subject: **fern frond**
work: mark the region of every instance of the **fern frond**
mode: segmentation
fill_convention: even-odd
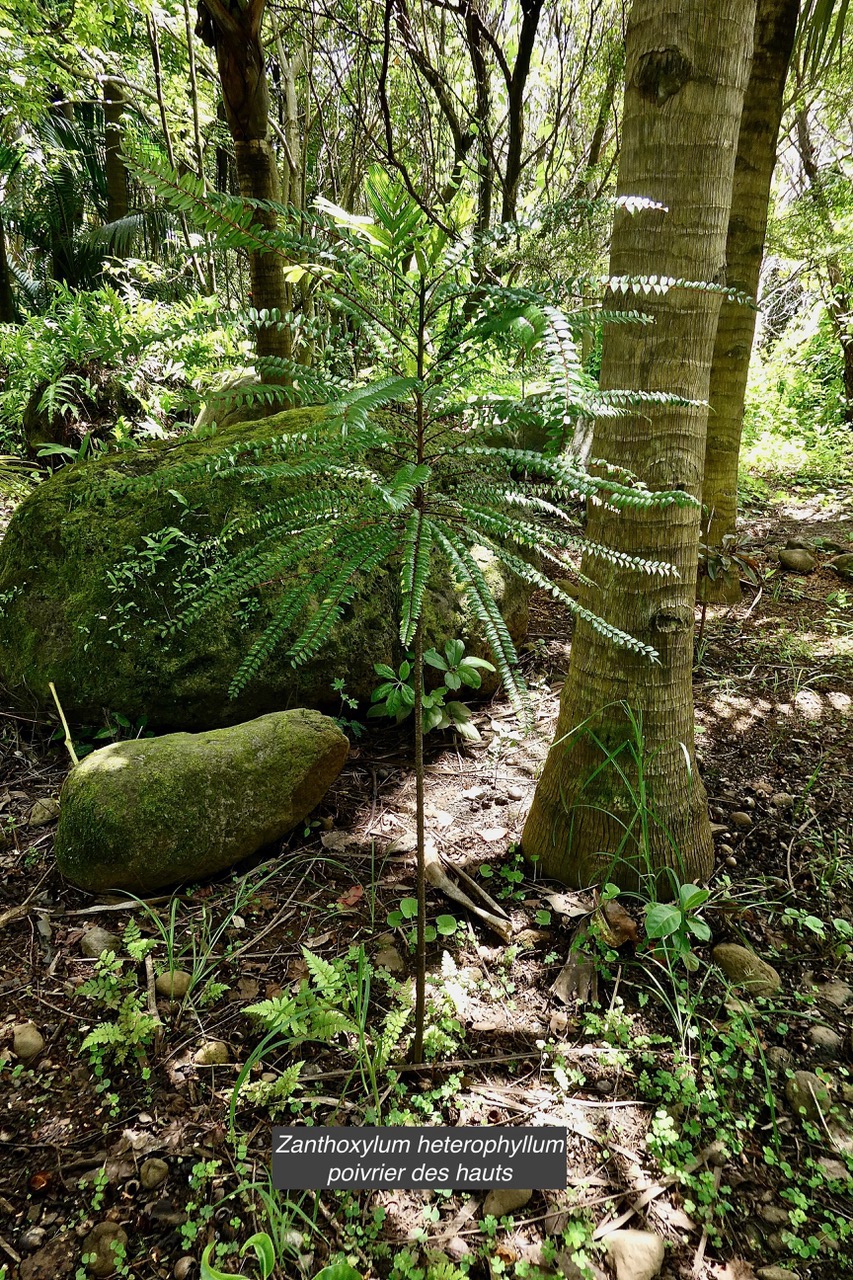
[[[407,522],[403,537],[403,552],[401,572],[402,590],[402,610],[399,629],[401,643],[407,650],[413,642],[418,621],[421,615],[425,590],[429,578],[431,562],[432,536],[430,526],[425,520],[421,511],[415,510]]]
[[[345,562],[327,589],[325,596],[302,633],[286,653],[294,667],[304,664],[322,647],[343,610],[356,594],[360,579],[386,560],[397,547],[399,539],[396,528],[372,526],[341,538],[336,548],[336,555]]]
[[[434,539],[448,559],[456,581],[463,590],[473,613],[482,626],[501,680],[517,713],[528,723],[533,717],[524,680],[516,670],[518,655],[499,608],[480,568],[469,549],[453,529],[431,520],[430,525]]]
[[[239,1090],[239,1099],[249,1105],[259,1108],[267,1108],[273,1116],[293,1094],[299,1085],[299,1078],[305,1064],[304,1060],[293,1064],[284,1069],[274,1081],[244,1081]]]
[[[303,946],[302,951],[303,960],[318,992],[321,996],[330,1001],[339,999],[344,984],[342,976],[333,964]]]

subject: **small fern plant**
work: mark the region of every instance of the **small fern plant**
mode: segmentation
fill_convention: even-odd
[[[373,971],[363,946],[352,947],[347,954],[330,961],[303,947],[302,952],[307,975],[296,990],[246,1007],[245,1011],[263,1027],[266,1034],[250,1055],[237,1081],[232,1102],[232,1117],[238,1101],[265,1107],[274,1115],[282,1110],[299,1085],[304,1060],[289,1064],[273,1081],[248,1082],[252,1066],[280,1046],[290,1048],[308,1041],[327,1043],[343,1039],[353,1048],[362,1082],[373,1099],[376,1123],[379,1119],[381,1103],[377,1081],[404,1037],[411,1012],[411,1003],[401,998],[392,1004],[381,1024],[367,1028]]]
[[[269,232],[223,202],[208,207],[188,180],[155,174],[157,190],[210,229],[221,222],[230,247],[258,248],[286,256],[290,277],[310,276],[329,311],[348,330],[361,372],[345,392],[338,372],[324,384],[322,368],[283,371],[329,409],[314,428],[260,443],[239,443],[197,463],[174,466],[159,483],[179,487],[183,475],[237,478],[266,495],[253,518],[225,527],[218,542],[227,554],[216,574],[189,591],[173,626],[189,626],[205,613],[271,581],[284,583],[273,618],[233,676],[232,695],[261,674],[267,657],[282,646],[294,667],[308,662],[324,645],[346,609],[379,569],[395,563],[401,576],[399,638],[404,652],[412,651],[414,745],[417,792],[418,910],[417,974],[413,1060],[422,1061],[425,1005],[424,718],[425,603],[431,579],[453,579],[480,627],[509,698],[521,716],[529,717],[529,704],[514,644],[483,568],[483,549],[531,588],[542,589],[613,642],[656,659],[654,650],[591,613],[551,580],[546,565],[563,577],[574,571],[569,556],[576,552],[650,574],[667,574],[670,567],[583,540],[579,517],[584,499],[625,510],[692,501],[682,493],[652,492],[603,464],[588,473],[566,452],[547,454],[513,445],[530,426],[546,438],[564,434],[577,416],[628,411],[614,392],[599,395],[581,368],[567,315],[522,290],[504,288],[480,277],[474,243],[432,225],[418,204],[383,172],[372,171],[365,186],[369,215],[357,216],[324,202],[308,233]],[[522,340],[540,375],[524,395],[514,389],[511,375]]]

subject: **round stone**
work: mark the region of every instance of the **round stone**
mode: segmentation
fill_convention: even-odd
[[[121,946],[121,940],[118,935],[100,927],[96,926],[86,931],[80,942],[80,948],[83,955],[88,958],[96,959],[104,952],[117,952]]]
[[[169,1169],[167,1164],[164,1160],[154,1157],[145,1160],[140,1167],[139,1175],[142,1187],[147,1190],[151,1190],[161,1185],[168,1175]]]
[[[809,1039],[814,1047],[827,1053],[835,1053],[839,1051],[843,1043],[842,1038],[834,1029],[823,1025],[812,1026],[809,1032]]]
[[[45,1046],[44,1039],[32,1020],[15,1025],[13,1029],[13,1042],[12,1047],[15,1054],[21,1061],[28,1062],[34,1059],[41,1053]]]
[[[212,1066],[223,1065],[231,1061],[231,1053],[226,1043],[220,1040],[211,1040],[205,1042],[199,1047],[194,1056],[194,1063],[199,1066]]]
[[[181,999],[186,995],[192,982],[192,975],[181,969],[159,975],[155,983],[155,988],[158,994],[174,999]]]
[[[91,1275],[98,1277],[107,1277],[115,1272],[128,1242],[128,1235],[118,1223],[111,1221],[106,1221],[96,1225],[85,1237],[82,1250],[83,1256],[87,1259],[86,1266]]]

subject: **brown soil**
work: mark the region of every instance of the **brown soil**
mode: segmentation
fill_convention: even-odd
[[[144,1071],[131,1059],[98,1081],[80,1047],[84,1033],[106,1015],[78,992],[95,964],[81,955],[80,938],[92,924],[119,932],[132,915],[150,936],[150,916],[128,901],[95,901],[61,880],[51,859],[53,825],[27,825],[34,803],[57,796],[68,764],[48,727],[8,713],[2,721],[0,937],[3,959],[0,1018],[5,1103],[0,1121],[0,1262],[25,1280],[75,1275],[85,1234],[96,1222],[117,1221],[127,1233],[130,1276],[168,1277],[181,1257],[199,1258],[209,1239],[242,1241],[252,1225],[238,1199],[228,1200],[248,1170],[263,1184],[270,1159],[270,1120],[263,1112],[237,1111],[246,1146],[241,1174],[227,1132],[232,1086],[258,1035],[243,1006],[287,990],[305,974],[302,945],[330,959],[363,942],[371,955],[393,944],[411,975],[412,960],[403,930],[390,931],[385,918],[413,888],[414,792],[405,733],[373,732],[356,740],[349,764],[308,830],[293,833],[271,860],[240,871],[258,886],[213,946],[214,977],[229,987],[209,1004],[158,1002],[165,1030]],[[420,1107],[425,1121],[452,1124],[560,1124],[569,1129],[570,1173],[567,1193],[537,1192],[512,1226],[500,1227],[485,1252],[507,1264],[536,1259],[544,1238],[565,1252],[564,1227],[587,1220],[600,1240],[616,1225],[653,1229],[669,1242],[663,1275],[744,1280],[772,1262],[816,1278],[853,1274],[849,1243],[801,1262],[789,1257],[778,1212],[792,1208],[763,1157],[775,1126],[790,1164],[838,1153],[803,1129],[784,1100],[784,1075],[761,1075],[744,1118],[743,1151],[721,1166],[709,1147],[716,1121],[675,1091],[669,1104],[649,1081],[656,1071],[677,1071],[678,1028],[653,987],[662,970],[631,923],[589,924],[596,899],[533,881],[513,853],[552,731],[569,643],[564,621],[545,597],[536,597],[525,663],[537,706],[537,733],[522,739],[510,709],[499,700],[475,713],[482,745],[428,740],[428,824],[439,853],[483,884],[511,916],[514,934],[510,948],[481,923],[431,892],[430,914],[453,913],[458,933],[431,946],[431,965],[444,974],[446,1053],[425,1076],[402,1075],[404,1097],[384,1081],[386,1108]],[[710,1040],[732,1020],[718,976],[706,967],[712,942],[744,941],[779,968],[784,992],[770,1018],[756,1006],[762,1056],[798,1068],[825,1068],[843,1100],[853,1055],[851,1007],[816,1004],[811,982],[853,978],[853,965],[830,921],[853,922],[853,595],[825,563],[808,576],[781,573],[771,551],[790,536],[853,541],[850,512],[803,502],[751,523],[764,579],[737,607],[708,609],[695,683],[699,751],[717,830],[718,863],[705,916],[713,941],[699,946],[702,1021]],[[279,1274],[311,1276],[335,1250],[349,1250],[364,1276],[388,1274],[387,1260],[372,1273],[373,1233],[395,1253],[425,1227],[431,1248],[456,1257],[483,1244],[479,1196],[387,1193],[299,1195],[302,1210],[317,1222],[310,1260],[294,1253]],[[365,1121],[363,1091],[351,1080],[352,1054],[341,1045],[303,1047],[302,1110],[283,1112],[280,1123],[358,1124]],[[647,1146],[650,1123],[664,1106],[710,1181],[732,1189],[718,1244],[679,1174],[667,1174]],[[208,922],[228,919],[236,883],[226,878],[180,893],[183,935],[203,947]],[[581,951],[599,958],[586,1001],[559,1002],[550,990],[584,921],[589,935]],[[11,1051],[12,1025],[34,1021],[47,1044],[32,1065],[17,1064]],[[758,1064],[738,1054],[719,1063],[720,1095],[739,1107],[741,1093],[724,1085]],[[196,1046],[211,1037],[227,1042],[232,1062],[215,1068],[194,1065]],[[167,1161],[169,1177],[154,1191],[140,1186],[139,1167],[151,1155]],[[850,1197],[819,1189],[814,1200],[850,1224]],[[816,1049],[809,1036],[815,1023],[839,1032],[840,1049]],[[375,978],[376,1012],[392,1002],[392,987]],[[286,1065],[294,1057],[272,1053],[252,1076]],[[626,899],[627,913],[641,924],[641,904]],[[150,904],[166,920],[166,898]],[[436,1209],[424,1227],[424,1203]],[[481,1259],[470,1274],[489,1274]]]

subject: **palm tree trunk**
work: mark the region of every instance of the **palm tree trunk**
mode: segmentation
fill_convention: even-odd
[[[727,242],[727,283],[755,298],[763,257],[772,176],[783,106],[784,90],[797,24],[801,0],[758,0],[752,69],[746,93],[734,175],[732,205]],[[725,571],[720,564],[726,536],[734,536],[737,510],[738,465],[748,371],[754,336],[756,313],[752,308],[724,299],[718,325],[709,391],[710,412],[705,459],[703,531],[709,562],[716,562],[716,577],[701,575],[698,592],[702,601],[736,601],[741,594],[737,565]]]
[[[694,497],[695,503],[617,513],[600,504],[588,507],[588,538],[621,552],[671,564],[677,572],[651,577],[586,556],[583,571],[595,581],[583,602],[608,621],[657,649],[659,663],[619,650],[584,622],[576,628],[555,738],[522,835],[526,857],[537,857],[544,873],[578,886],[606,879],[634,888],[650,871],[663,881],[669,868],[684,880],[708,875],[713,862],[706,798],[695,763],[691,674],[701,486],[708,408],[649,405],[625,418],[601,418],[596,427],[592,455],[629,469],[652,490],[680,490]],[[654,273],[693,281],[722,281],[737,138],[752,49],[755,4],[731,0],[634,0],[627,35],[624,122],[617,191],[661,201],[669,212],[616,213],[609,268],[613,277]],[[697,401],[706,399],[721,294],[677,287],[644,305],[656,322],[645,329],[613,324],[605,331],[601,387],[671,392]],[[606,305],[630,309],[636,302],[616,292]]]

